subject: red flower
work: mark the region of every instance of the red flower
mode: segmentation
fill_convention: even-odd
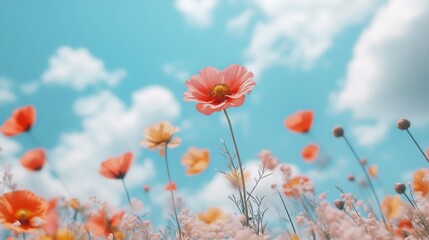
[[[91,215],[86,224],[87,228],[97,237],[108,237],[112,233],[115,237],[121,235],[121,233],[119,230],[119,226],[122,220],[122,218],[125,212],[124,211],[118,212],[114,214],[110,217],[108,217],[106,211],[104,210],[99,210],[98,213],[94,214]]]
[[[198,102],[196,106],[197,110],[205,115],[209,115],[215,112],[217,112],[230,107],[237,107],[243,105],[245,98],[244,94],[249,94],[255,85],[253,78],[254,75],[245,68],[236,64],[232,64],[223,71],[212,67],[207,67],[200,71],[200,75],[193,75],[190,79],[185,82],[188,91],[184,93],[184,101],[194,101]]]
[[[127,173],[133,161],[133,154],[132,152],[128,152],[124,154],[117,157],[110,158],[104,161],[101,166],[99,172],[102,175],[107,178],[114,179],[123,179]]]
[[[21,165],[30,171],[38,171],[42,169],[46,161],[46,155],[45,150],[41,148],[37,148],[26,152],[21,158],[20,161]]]
[[[302,149],[301,155],[305,162],[311,162],[317,159],[318,154],[319,150],[319,148],[317,144],[310,144],[306,146]]]
[[[176,191],[177,189],[177,187],[175,183],[173,182],[171,182],[167,184],[165,188],[166,191]]]
[[[309,110],[304,110],[306,111],[299,111],[287,117],[284,122],[286,128],[293,132],[300,133],[306,133],[311,130],[310,129],[312,125],[313,119],[313,112]]]
[[[21,133],[29,131],[34,123],[36,118],[36,112],[34,107],[32,106],[26,106],[14,110],[11,117],[6,120],[0,128],[0,132],[6,136],[13,136],[21,134]]]

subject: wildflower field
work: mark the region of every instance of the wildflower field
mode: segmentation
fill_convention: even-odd
[[[393,239],[429,239],[429,64],[429,3],[423,0],[339,1],[259,1],[175,0],[170,2],[136,3],[132,4],[105,2],[103,10],[95,3],[40,3],[44,8],[40,13],[33,10],[35,6],[15,3],[0,3],[0,51],[10,58],[0,58],[0,239],[49,240],[229,239],[246,240]]]

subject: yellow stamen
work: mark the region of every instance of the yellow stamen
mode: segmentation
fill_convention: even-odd
[[[209,93],[209,95],[217,100],[225,100],[226,98],[226,96],[231,94],[230,88],[225,84],[218,84],[214,86]]]
[[[32,212],[30,210],[26,209],[18,209],[15,213],[15,218],[22,224],[29,221],[32,216]]]

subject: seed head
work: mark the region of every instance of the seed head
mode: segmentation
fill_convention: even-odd
[[[397,128],[401,130],[407,130],[410,126],[410,121],[406,120],[408,119],[401,118],[399,120],[398,118],[397,124]]]
[[[344,135],[344,131],[342,127],[341,126],[337,126],[335,127],[334,127],[333,131],[333,135],[338,138],[341,137],[345,136]]]
[[[404,194],[406,190],[406,188],[405,184],[401,183],[395,183],[394,187],[395,191],[399,194]]]
[[[355,179],[354,175],[349,175],[348,177],[348,181],[352,182],[356,180]]]
[[[345,202],[341,200],[336,200],[335,199],[334,204],[339,210],[343,210],[344,208]]]

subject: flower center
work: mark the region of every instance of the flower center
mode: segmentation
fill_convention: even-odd
[[[32,212],[30,210],[26,209],[18,209],[15,213],[15,217],[20,223],[24,225],[24,224],[28,224],[32,216]]]
[[[231,94],[230,88],[225,84],[218,84],[214,86],[209,93],[209,95],[217,100],[222,100],[222,101],[226,99],[226,96]]]

